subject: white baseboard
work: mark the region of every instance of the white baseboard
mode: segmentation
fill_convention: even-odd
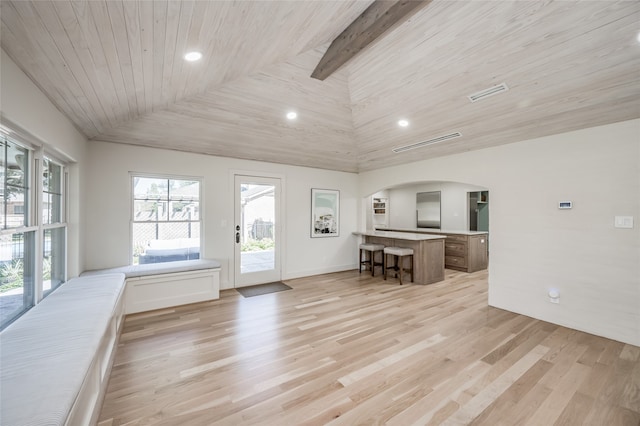
[[[282,280],[301,278],[311,276],[344,271],[352,270],[357,268],[357,264],[354,263],[352,264],[331,266],[322,268],[305,270],[285,272],[282,273]],[[220,282],[220,290],[226,290],[235,288],[230,281]]]
[[[357,264],[353,263],[352,264],[340,265],[331,266],[322,268],[297,271],[282,272],[282,279],[293,279],[300,278],[317,275],[352,270],[357,268]]]

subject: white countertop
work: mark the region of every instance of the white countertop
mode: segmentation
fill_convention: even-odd
[[[415,233],[405,232],[381,231],[379,230],[371,231],[372,230],[363,232],[357,231],[352,234],[366,236],[371,236],[395,239],[418,241],[438,239],[443,239],[447,237],[445,236]]]
[[[468,235],[478,235],[489,234],[485,231],[475,231],[453,230],[440,229],[422,228],[377,228],[378,231],[385,232],[393,232],[395,231],[403,233],[420,233],[439,234],[443,233],[447,234]],[[389,229],[394,231],[387,231],[384,229]]]

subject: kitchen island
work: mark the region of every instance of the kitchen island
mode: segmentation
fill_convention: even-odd
[[[414,283],[419,284],[430,284],[444,280],[444,261],[445,253],[444,244],[446,237],[445,235],[436,235],[419,233],[384,231],[374,231],[354,232],[355,235],[359,235],[363,237],[367,243],[382,244],[388,247],[401,247],[413,249],[414,265]],[[410,267],[405,263],[404,267]],[[409,259],[405,260],[407,264]]]
[[[488,232],[482,231],[471,231],[445,230],[425,228],[388,228],[377,228],[378,231],[430,235],[439,235],[446,236],[445,247],[445,267],[451,269],[467,272],[472,272],[487,269],[488,265]]]

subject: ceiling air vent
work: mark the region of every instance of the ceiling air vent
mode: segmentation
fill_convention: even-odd
[[[426,146],[443,142],[453,139],[461,137],[463,135],[459,132],[455,132],[450,134],[438,137],[424,141],[413,144],[395,148],[392,151],[395,153],[399,153],[418,148],[424,147]]]
[[[505,82],[500,84],[492,87],[472,94],[467,97],[472,103],[494,95],[502,93],[508,91],[509,89]]]

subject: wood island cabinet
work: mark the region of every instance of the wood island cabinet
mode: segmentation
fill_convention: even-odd
[[[380,228],[382,230],[398,232],[408,232],[446,236],[444,243],[444,264],[445,268],[457,270],[465,272],[474,272],[488,268],[488,233],[464,232],[449,233],[445,231],[432,231],[425,229],[416,229]]]
[[[366,243],[382,244],[388,247],[401,247],[413,249],[414,266],[414,284],[430,284],[444,280],[444,242],[445,238],[415,241],[398,238],[394,238],[370,236],[366,236]],[[409,267],[409,259],[405,258],[404,269]]]
[[[488,265],[488,253],[487,244],[488,234],[470,235],[452,234],[442,233],[447,237],[445,241],[445,267],[466,272],[473,272],[486,269]]]

